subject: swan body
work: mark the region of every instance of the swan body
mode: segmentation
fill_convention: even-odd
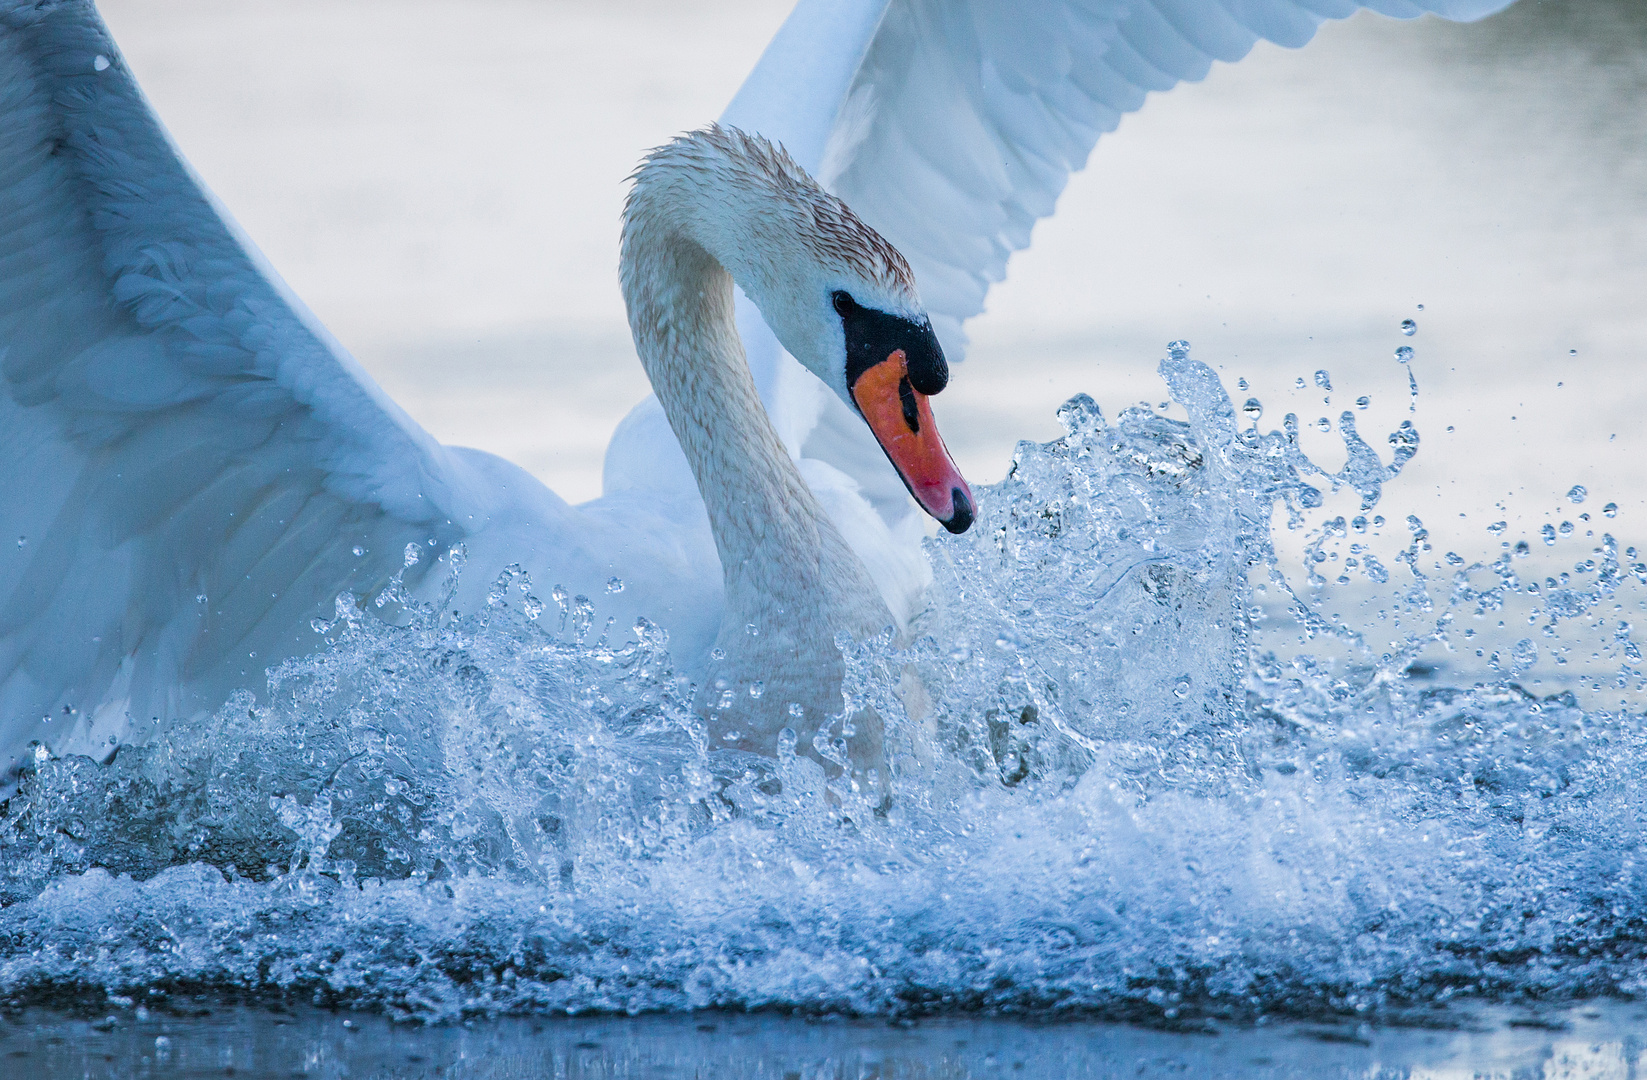
[[[706,253],[694,271],[719,299],[700,303],[696,355],[712,357],[736,419],[705,433],[687,423],[692,385],[674,386],[657,363],[681,344],[658,319],[635,318],[636,347],[660,391],[620,424],[607,454],[602,498],[571,507],[519,468],[485,453],[438,445],[392,402],[296,298],[189,169],[153,114],[89,0],[0,0],[0,432],[0,524],[14,540],[0,546],[0,765],[39,740],[56,752],[104,755],[165,719],[216,708],[233,689],[260,689],[265,667],[321,644],[309,625],[342,593],[370,597],[402,570],[411,589],[429,589],[457,543],[470,553],[458,607],[472,609],[497,570],[520,561],[544,589],[557,583],[624,627],[643,614],[668,629],[678,662],[713,687],[712,647],[750,667],[814,649],[826,627],[856,632],[907,621],[923,601],[925,516],[877,441],[835,360],[847,323],[816,292],[830,273],[893,313],[923,312],[951,358],[965,350],[961,329],[1101,134],[1155,91],[1241,56],[1260,38],[1301,46],[1321,21],[1368,6],[1390,15],[1480,18],[1507,0],[1118,0],[801,0],[722,119],[789,152],[782,176],[812,175],[854,210],[860,248],[873,236],[904,256],[921,298],[886,268],[817,256],[785,287],[705,234],[690,242],[664,228],[626,233],[626,246]],[[734,430],[763,464],[754,501],[716,498],[722,439]],[[686,279],[625,275],[632,316]],[[630,225],[675,205],[638,179]],[[819,701],[802,674],[764,701]],[[669,155],[650,162],[641,180],[670,177]],[[771,251],[775,236],[745,236],[750,252]],[[744,557],[761,549],[789,553],[766,563]],[[727,271],[748,294],[730,301]]]

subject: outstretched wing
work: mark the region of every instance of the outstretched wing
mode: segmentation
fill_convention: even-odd
[[[1081,169],[1098,139],[1144,103],[1146,94],[1205,77],[1214,60],[1237,61],[1262,39],[1293,48],[1307,44],[1323,21],[1350,16],[1363,7],[1402,19],[1432,13],[1456,20],[1476,19],[1506,8],[1509,0],[1074,0],[890,0],[834,118],[820,170],[826,182],[909,258],[946,349],[959,353],[964,344],[960,323],[982,311],[989,286],[1004,277],[1011,252],[1028,247],[1034,222],[1051,214],[1071,172]]]
[[[415,540],[433,555],[463,534],[474,512],[465,458],[438,445],[395,406],[290,293],[192,174],[153,115],[90,1],[0,0],[0,520],[16,530],[0,544],[0,764],[35,737],[60,749],[105,750],[129,710],[138,718],[206,705],[233,683],[256,686],[268,661],[314,647],[308,617],[344,589],[370,592],[402,565],[404,544]]]
[[[1347,17],[1364,7],[1398,18],[1433,13],[1457,20],[1477,19],[1508,6],[1509,0],[1018,0],[800,0],[720,120],[725,124],[760,133],[777,142],[901,250],[915,270],[924,303],[948,355],[959,360],[967,342],[961,323],[983,310],[989,286],[1004,277],[1010,254],[1029,245],[1034,224],[1051,213],[1071,173],[1082,167],[1098,139],[1154,92],[1206,76],[1214,60],[1239,61],[1262,38],[1293,48],[1307,43],[1325,19]],[[924,561],[907,557],[925,522],[860,421],[787,355],[748,305],[740,308],[740,327],[763,398],[781,433],[854,548],[872,561],[907,569],[883,585],[892,610],[908,610],[925,586]]]

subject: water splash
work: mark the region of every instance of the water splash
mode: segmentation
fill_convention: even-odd
[[[272,672],[269,689],[100,764],[41,753],[0,815],[0,995],[12,1002],[73,997],[131,1007],[192,989],[365,1006],[423,1019],[515,1012],[761,1007],[888,1014],[972,1009],[1164,1019],[1342,1014],[1405,1018],[1464,994],[1513,1001],[1641,992],[1647,921],[1641,850],[1647,723],[1626,705],[1647,690],[1628,609],[1642,606],[1647,567],[1608,534],[1560,569],[1492,526],[1495,559],[1432,552],[1425,522],[1376,514],[1384,489],[1421,447],[1410,421],[1388,436],[1388,463],[1342,414],[1343,466],[1329,471],[1304,454],[1296,415],[1264,434],[1256,400],[1237,410],[1212,372],[1175,341],[1159,370],[1187,422],[1134,406],[1109,419],[1084,395],[1062,407],[1063,439],[1019,446],[1008,478],[983,492],[972,532],[930,542],[936,588],[911,640],[846,641],[842,711],[817,731],[785,728],[775,760],[711,745],[658,627],[596,628],[589,600],[552,587],[547,606],[518,567],[498,577],[482,610],[463,617],[391,587],[378,617],[347,596],[320,629],[331,648]],[[890,789],[823,768],[865,707],[886,722]],[[1551,548],[1582,539],[1549,526]]]

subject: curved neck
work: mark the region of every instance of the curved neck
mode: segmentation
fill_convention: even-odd
[[[640,359],[697,480],[721,558],[726,590],[726,621],[758,623],[778,607],[797,615],[815,606],[827,587],[823,531],[834,532],[778,437],[760,401],[735,328],[732,276],[701,244],[675,230],[662,231],[631,223],[625,234],[622,277],[631,326]]]
[[[894,623],[867,570],[830,522],[780,440],[760,400],[736,329],[732,264],[775,291],[786,274],[798,274],[807,256],[792,235],[794,219],[773,206],[773,191],[728,179],[724,171],[650,164],[637,179],[625,214],[620,276],[637,352],[699,485],[722,564],[726,599],[718,643],[733,661],[754,659],[756,665],[838,663],[833,637],[842,630],[861,637]]]
[[[794,661],[822,653],[837,660],[832,638],[842,630],[857,636],[878,631],[894,621],[867,571],[827,517],[778,437],[757,392],[735,325],[733,277],[769,315],[781,311],[801,350],[820,341],[838,321],[817,290],[819,230],[841,229],[844,208],[834,207],[781,153],[738,132],[713,129],[687,136],[653,152],[637,173],[624,212],[619,275],[638,354],[699,486],[722,563],[726,595],[719,644],[730,656],[787,650]],[[758,635],[743,634],[752,623]]]

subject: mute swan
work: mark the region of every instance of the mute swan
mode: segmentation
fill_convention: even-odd
[[[103,755],[156,720],[215,708],[232,689],[260,687],[266,666],[317,646],[308,623],[344,591],[369,596],[409,559],[408,584],[427,587],[442,556],[461,540],[471,552],[470,591],[511,561],[589,598],[623,626],[642,613],[669,629],[676,657],[700,674],[722,629],[722,585],[711,522],[661,405],[641,405],[613,437],[603,498],[572,508],[517,467],[485,453],[439,445],[405,415],[315,320],[189,170],[148,107],[89,0],[0,0],[0,431],[0,525],[19,540],[0,549],[0,765],[38,738],[57,752]],[[778,144],[909,259],[936,336],[953,359],[965,346],[960,329],[1097,140],[1151,91],[1203,76],[1213,59],[1237,60],[1260,38],[1301,46],[1323,18],[1348,16],[1360,5],[1337,0],[801,0],[722,120]],[[896,621],[912,613],[924,580],[917,509],[840,389],[793,362],[746,304],[738,316],[755,382],[784,447]],[[1479,18],[1508,0],[1374,0],[1385,14]]]
[[[842,663],[834,640],[842,631],[860,639],[892,624],[892,616],[863,565],[824,512],[768,421],[739,340],[733,313],[733,280],[752,299],[789,353],[860,414],[921,506],[952,532],[964,532],[973,521],[971,495],[941,442],[927,399],[948,381],[948,369],[903,257],[768,142],[731,129],[710,128],[678,139],[650,155],[637,171],[624,215],[620,277],[638,354],[699,485],[724,571],[725,598],[706,695],[727,695],[709,709],[718,743],[770,754],[782,724],[809,731],[839,709]],[[878,724],[861,724],[850,748],[855,761],[879,757]],[[757,708],[745,691],[757,680],[773,699]]]

